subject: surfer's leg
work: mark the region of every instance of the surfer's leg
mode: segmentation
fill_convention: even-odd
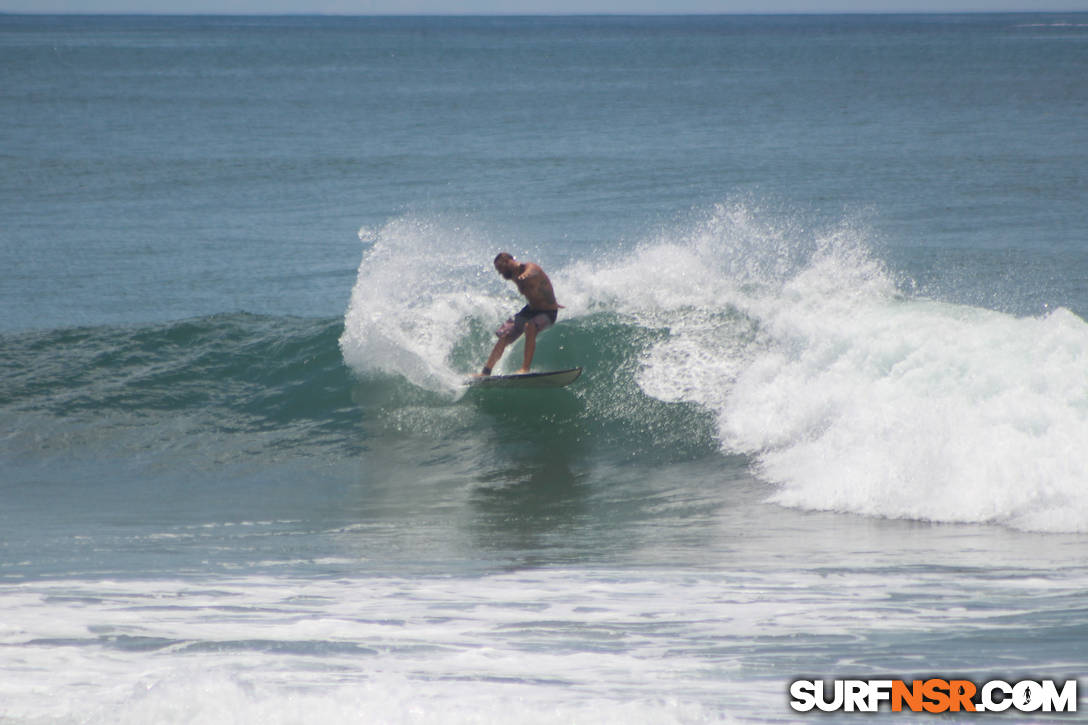
[[[526,323],[524,329],[525,339],[523,365],[518,373],[529,373],[531,364],[535,352],[537,329],[536,323],[531,321]]]
[[[499,337],[483,368],[482,375],[486,376],[490,375],[492,370],[501,358],[505,349],[511,340],[505,337]]]

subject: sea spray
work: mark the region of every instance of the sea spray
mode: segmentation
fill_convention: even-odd
[[[586,304],[613,306],[645,326],[664,329],[668,334],[642,357],[638,383],[647,394],[664,400],[695,402],[715,413],[722,450],[751,454],[755,471],[778,487],[771,500],[789,506],[935,521],[994,522],[1031,530],[1078,531],[1088,530],[1088,448],[1088,324],[1064,308],[1039,318],[1018,318],[993,311],[907,296],[870,249],[866,231],[846,221],[838,228],[814,231],[761,218],[746,205],[722,204],[697,224],[665,234],[605,268],[582,267]]]
[[[359,374],[378,373],[401,376],[420,387],[437,392],[454,394],[465,373],[451,367],[451,352],[468,331],[471,319],[499,318],[502,312],[499,298],[486,293],[494,286],[493,273],[487,274],[494,252],[487,242],[458,226],[406,217],[392,220],[379,230],[360,230],[360,237],[366,246],[345,319],[340,345],[346,363]]]

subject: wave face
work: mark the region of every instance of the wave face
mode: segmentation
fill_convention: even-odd
[[[749,455],[753,471],[776,486],[770,500],[787,506],[940,522],[996,523],[1037,531],[1088,531],[1088,371],[1088,324],[1064,308],[1040,317],[1024,317],[912,296],[871,250],[866,230],[849,222],[816,231],[765,213],[749,202],[726,203],[632,248],[574,261],[548,258],[547,250],[510,251],[543,262],[566,309],[538,347],[538,366],[585,364],[588,375],[571,393],[585,405],[578,416],[591,419],[595,436],[616,427],[614,445],[667,447],[708,436],[722,453]],[[362,234],[367,244],[339,343],[348,366],[360,377],[391,376],[456,401],[459,381],[486,357],[492,328],[520,304],[513,290],[489,268],[496,247],[467,231],[421,220],[401,219]],[[514,348],[503,363],[516,366],[520,352]]]
[[[16,451],[39,452],[87,444],[93,449],[118,438],[107,432],[127,431],[123,445],[140,448],[204,445],[230,434],[255,435],[274,448],[296,448],[346,441],[359,416],[347,393],[352,381],[340,358],[335,344],[342,327],[340,322],[231,313],[165,324],[77,328],[8,335],[0,351],[0,409],[20,417],[5,444]],[[221,453],[235,446],[224,445]]]

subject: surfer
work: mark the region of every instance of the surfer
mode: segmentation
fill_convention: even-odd
[[[495,256],[494,266],[498,273],[506,279],[514,281],[519,291],[527,300],[528,304],[499,328],[495,333],[498,339],[479,376],[489,376],[503,354],[506,347],[518,339],[524,331],[525,341],[523,364],[518,374],[529,373],[535,347],[537,334],[550,327],[556,322],[558,311],[562,306],[558,304],[549,278],[538,264],[530,262],[521,263],[506,251]]]

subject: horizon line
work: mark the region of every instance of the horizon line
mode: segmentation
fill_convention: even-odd
[[[606,11],[587,12],[571,11],[507,12],[365,12],[263,11],[235,12],[200,11],[192,12],[166,10],[162,11],[130,10],[76,11],[0,10],[0,16],[141,17],[395,17],[412,18],[435,17],[605,17],[727,17],[861,15],[904,16],[979,15],[1019,15],[1088,14],[1088,9],[1034,9],[969,10],[848,10],[734,11],[640,12]]]

